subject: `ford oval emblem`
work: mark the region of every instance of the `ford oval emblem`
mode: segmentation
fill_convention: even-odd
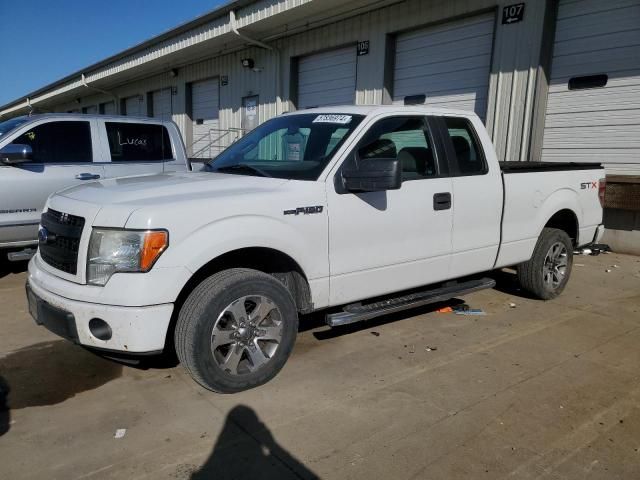
[[[46,227],[41,227],[38,232],[38,236],[39,242],[45,244],[48,242],[49,238],[49,233]]]

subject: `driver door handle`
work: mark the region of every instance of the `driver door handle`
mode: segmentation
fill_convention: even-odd
[[[442,210],[446,210],[451,208],[452,204],[452,195],[448,191],[443,193],[438,193],[434,194],[433,201],[433,207],[435,211]]]
[[[85,173],[79,173],[81,174],[77,174],[75,178],[79,180],[91,180],[100,179],[100,175],[99,174]]]

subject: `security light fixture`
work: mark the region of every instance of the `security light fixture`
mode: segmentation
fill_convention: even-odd
[[[253,69],[255,65],[255,63],[253,59],[249,58],[246,58],[241,60],[242,66],[245,68]]]
[[[174,68],[169,71],[169,75],[174,78],[178,76],[178,69]]]

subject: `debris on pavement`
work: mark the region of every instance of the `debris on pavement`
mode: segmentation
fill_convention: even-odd
[[[448,306],[446,307],[441,308],[435,311],[438,313],[451,313],[454,311],[452,307]]]
[[[428,347],[430,346],[426,347],[425,349],[427,352],[436,351],[437,349],[437,347]]]
[[[511,302],[509,304],[509,308],[513,308],[512,309],[517,307],[517,305],[515,303]]]
[[[583,267],[586,265],[579,263],[574,263],[573,266],[578,267]]]
[[[121,428],[123,429],[117,429],[115,433],[114,438],[117,439],[123,438],[126,434],[127,429]]]
[[[370,333],[375,336],[378,337],[380,336],[380,333],[376,331],[371,331]]]
[[[605,273],[609,273],[613,270],[610,269],[607,269],[606,268]]]
[[[459,315],[478,316],[482,316],[487,314],[481,309],[472,309],[468,304],[464,304],[453,307],[455,314]]]
[[[574,250],[574,254],[597,256],[601,254],[607,254],[612,251],[609,246],[605,244],[593,244],[588,247],[584,247],[578,250]]]

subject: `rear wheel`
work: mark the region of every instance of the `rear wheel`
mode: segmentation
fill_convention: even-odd
[[[195,380],[207,389],[222,393],[234,393],[261,385],[273,378],[283,367],[294,346],[298,325],[297,311],[292,297],[283,284],[268,274],[248,269],[230,269],[212,275],[195,288],[183,305],[176,324],[175,341],[177,355],[183,365]]]
[[[522,287],[540,299],[549,300],[558,296],[565,288],[571,273],[573,261],[573,244],[567,233],[559,229],[545,228],[538,239],[532,258],[528,261],[518,266],[518,278]]]

